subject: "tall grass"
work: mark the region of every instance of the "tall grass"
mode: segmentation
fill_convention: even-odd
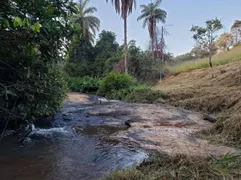
[[[172,66],[170,65],[165,66],[164,69],[170,74],[175,74],[177,73],[189,71],[194,69],[198,69],[205,68],[209,67],[208,58],[204,58],[202,59],[194,60],[185,62],[181,64]],[[224,52],[217,55],[213,56],[212,60],[213,66],[217,66],[227,64],[232,62],[241,61],[241,46],[237,46],[229,51]]]

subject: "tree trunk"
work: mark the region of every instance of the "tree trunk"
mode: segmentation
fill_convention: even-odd
[[[162,30],[161,35],[162,33],[161,38],[161,50],[162,62],[164,65],[164,28],[162,25]]]
[[[127,54],[127,17],[124,17],[124,59],[125,69],[125,73],[128,74],[128,69]]]
[[[210,49],[209,52],[209,65],[212,69],[212,54]]]
[[[153,37],[151,38],[152,44],[152,53],[153,61],[155,59],[154,46],[154,34],[153,32]]]
[[[156,48],[155,46],[156,50],[156,59],[159,59],[160,58],[159,51],[160,47],[159,49],[158,40],[157,33],[157,29],[155,29],[155,34]]]

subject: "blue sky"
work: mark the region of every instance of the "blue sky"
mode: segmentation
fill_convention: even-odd
[[[191,25],[204,25],[204,23],[207,19],[211,19],[216,17],[222,20],[225,27],[220,33],[229,31],[234,21],[241,18],[241,0],[163,0],[162,3],[161,8],[168,12],[166,25],[167,24],[173,25],[167,28],[170,35],[166,36],[167,50],[175,55],[183,54],[191,50],[195,43],[192,39],[192,34],[190,31]],[[91,0],[90,4],[96,7],[99,11],[95,14],[101,21],[101,25],[100,30],[104,29],[106,30],[113,31],[117,36],[117,40],[119,44],[123,43],[123,21],[117,13],[116,15],[114,8],[111,3],[105,3],[105,0]],[[142,29],[142,22],[137,22],[137,18],[140,14],[140,10],[139,6],[142,4],[146,4],[152,0],[137,0],[137,8],[133,12],[128,18],[128,40],[133,39],[137,41],[137,45],[146,50],[149,41],[149,37],[147,29]]]

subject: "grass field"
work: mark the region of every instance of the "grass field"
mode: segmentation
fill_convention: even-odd
[[[170,75],[188,71],[195,69],[205,68],[209,67],[209,63],[208,58],[204,58],[202,59],[194,60],[185,62],[181,64],[175,66],[167,65],[164,68]],[[237,46],[229,51],[224,52],[214,56],[212,60],[213,66],[217,66],[227,64],[232,62],[241,61],[241,46]]]

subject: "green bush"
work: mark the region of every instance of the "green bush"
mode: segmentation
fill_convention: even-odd
[[[155,91],[151,90],[151,88],[147,86],[134,86],[129,88],[129,92],[125,97],[125,101],[129,102],[142,103],[153,103],[159,98],[164,96],[162,92],[160,91]]]
[[[76,5],[70,0],[62,1],[48,0],[34,1],[34,3],[28,0],[8,1],[5,0],[0,2],[0,42],[1,46],[0,51],[0,123],[0,129],[7,127],[12,127],[17,128],[20,124],[32,122],[42,116],[48,116],[54,114],[60,107],[65,96],[66,85],[61,72],[60,65],[64,64],[65,58],[68,53],[69,45],[74,35],[79,36],[80,28],[74,25],[70,19],[77,12]]]
[[[110,73],[101,81],[100,88],[98,91],[98,95],[99,94],[106,97],[106,98],[111,99],[120,100],[128,102],[151,103],[155,102],[158,98],[163,97],[163,93],[160,91],[155,91],[151,90],[151,87],[144,85],[138,85],[135,79],[131,76],[126,74],[114,73]]]
[[[136,80],[131,76],[127,74],[115,73],[110,73],[101,81],[100,86],[100,88],[98,92],[100,95],[104,95],[105,96],[111,92],[117,91],[120,90],[127,89],[131,86],[135,85],[136,84]]]
[[[165,96],[164,95],[161,91],[154,91],[148,86],[141,85],[137,85],[135,86],[130,86],[129,88],[117,90],[112,90],[106,93],[105,96],[106,98],[111,99],[120,100],[128,102],[141,103],[153,103],[158,99]]]
[[[18,84],[11,90],[16,96],[9,96],[15,102],[19,102],[17,107],[15,107],[15,111],[19,116],[22,120],[33,121],[38,117],[47,116],[53,115],[61,106],[67,90],[67,85],[63,78],[62,73],[57,69],[47,68],[43,67],[42,72],[45,71],[42,75],[43,78],[39,77],[38,71],[36,69],[36,73],[33,73],[31,79],[25,81]],[[39,64],[36,68],[40,69],[41,65]]]
[[[71,77],[67,78],[67,82],[69,90],[73,92],[77,92],[88,93],[95,92],[99,89],[100,81],[99,79],[93,78],[86,76],[84,77]]]
[[[0,107],[7,107],[0,110],[0,116],[3,118],[0,124],[4,123],[4,117],[7,117],[9,121],[8,125],[12,128],[16,128],[20,124],[28,122],[32,122],[40,117],[53,115],[61,107],[67,88],[67,86],[62,74],[58,68],[47,67],[40,61],[36,61],[31,64],[31,68],[26,71],[22,73],[22,78],[16,73],[12,73],[9,77],[6,73],[3,77],[6,79],[11,80],[11,86],[8,86],[4,89],[0,88]],[[28,74],[30,74],[30,78],[28,78]],[[15,82],[12,78],[15,78]],[[14,75],[13,77],[10,76]]]

